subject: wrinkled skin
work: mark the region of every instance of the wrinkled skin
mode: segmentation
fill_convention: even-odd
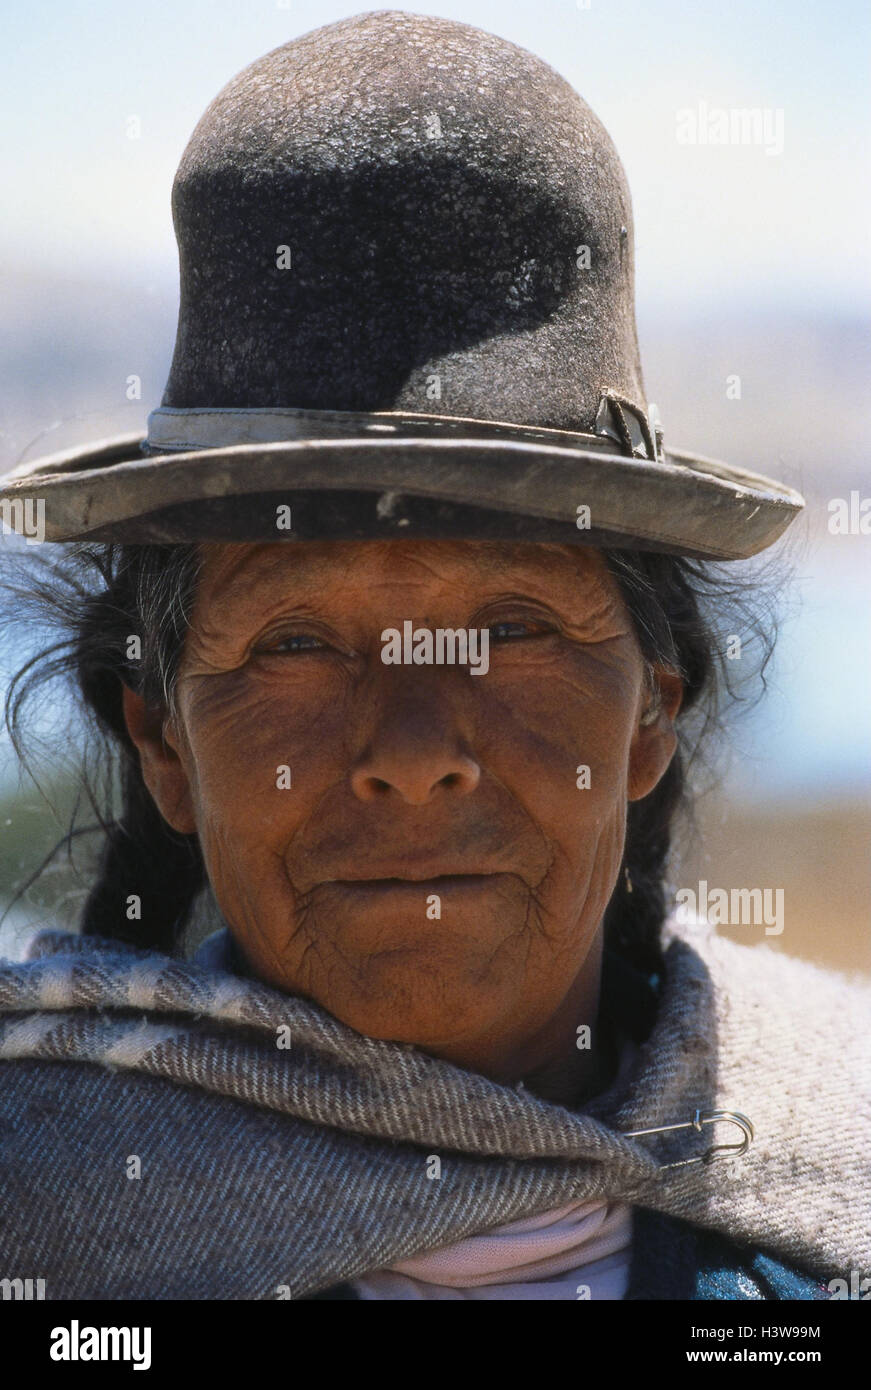
[[[595,1082],[596,1054],[576,1048],[576,1027],[597,1022],[603,916],[621,867],[628,802],[651,792],[673,756],[681,686],[677,675],[655,667],[654,689],[616,583],[597,549],[512,542],[390,541],[208,545],[178,680],[175,717],[124,688],[125,714],[149,788],[166,820],[179,832],[198,834],[214,893],[251,973],[281,990],[306,996],[364,1035],[414,1044],[455,1063],[567,1102]],[[416,626],[490,628],[490,670],[476,677],[464,666],[384,665],[381,632],[408,619]],[[591,787],[578,789],[576,768],[589,765]],[[291,768],[291,788],[277,786],[281,765]],[[433,894],[440,899],[440,919],[426,915]]]

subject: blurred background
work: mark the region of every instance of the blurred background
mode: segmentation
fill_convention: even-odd
[[[871,281],[869,193],[871,9],[859,0],[806,3],[801,0],[682,0],[465,2],[406,8],[461,19],[527,47],[553,65],[588,101],[613,136],[626,168],[634,200],[638,321],[648,398],[658,405],[668,443],[774,475],[802,491],[808,507],[779,548],[786,574],[781,635],[766,698],[734,723],[727,753],[674,862],[675,885],[784,888],[785,928],[779,937],[752,926],[724,929],[727,934],[852,971],[871,971],[871,535],[830,533],[832,499],[871,498],[868,454]],[[311,29],[359,12],[359,4],[273,0],[153,0],[122,8],[104,1],[12,5],[5,0],[0,85],[4,138],[0,164],[7,209],[0,232],[0,473],[31,457],[139,427],[162,395],[176,329],[177,267],[169,201],[175,166],[204,107],[236,72],[265,52]],[[67,828],[76,799],[77,726],[70,698],[60,695],[40,708],[40,790],[20,770],[4,731],[0,753],[0,952],[18,953],[24,934],[39,923],[73,924],[86,889],[62,854],[14,906],[11,899]],[[717,144],[680,138],[706,111],[765,110],[783,140]],[[0,654],[0,684],[34,652],[34,634],[11,626]],[[141,378],[141,399],[127,400],[129,376]],[[0,536],[0,565],[19,542]]]

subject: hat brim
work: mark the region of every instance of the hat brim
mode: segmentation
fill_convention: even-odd
[[[5,520],[16,529],[14,500],[44,503],[44,540],[57,542],[86,539],[141,543],[181,543],[202,540],[285,540],[432,535],[499,537],[622,546],[718,560],[746,559],[773,544],[805,504],[799,493],[767,477],[675,449],[655,461],[619,454],[610,440],[562,431],[519,427],[454,428],[444,433],[352,433],[143,455],[141,434],[127,434],[32,461],[0,479],[0,506]],[[276,529],[276,507],[291,507],[291,529]]]

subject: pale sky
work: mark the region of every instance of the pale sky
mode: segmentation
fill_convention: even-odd
[[[849,311],[871,301],[869,259],[869,58],[871,54],[871,6],[861,0],[657,0],[543,0],[466,0],[406,8],[461,19],[528,47],[564,74],[606,123],[626,165],[635,204],[639,298],[649,306],[727,299]],[[301,33],[360,11],[360,5],[311,0],[146,0],[139,4],[3,0],[0,81],[3,138],[0,166],[7,206],[0,233],[0,252],[7,267],[45,268],[53,274],[175,282],[176,264],[169,205],[172,177],[185,143],[202,111],[224,83],[250,61]],[[692,146],[677,142],[677,112],[702,102],[710,108],[759,108],[783,115],[783,152],[770,157],[761,146]],[[133,114],[142,120],[141,139],[127,139],[126,121]]]

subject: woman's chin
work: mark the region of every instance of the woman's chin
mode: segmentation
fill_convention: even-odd
[[[361,963],[362,976],[349,983],[346,990],[339,990],[334,976],[325,989],[309,996],[344,1024],[371,1038],[408,1044],[442,1055],[453,1053],[462,1040],[483,1037],[510,1013],[515,1002],[510,979],[498,980],[495,972],[482,969],[481,962],[446,957],[433,948],[411,946],[385,950]]]

